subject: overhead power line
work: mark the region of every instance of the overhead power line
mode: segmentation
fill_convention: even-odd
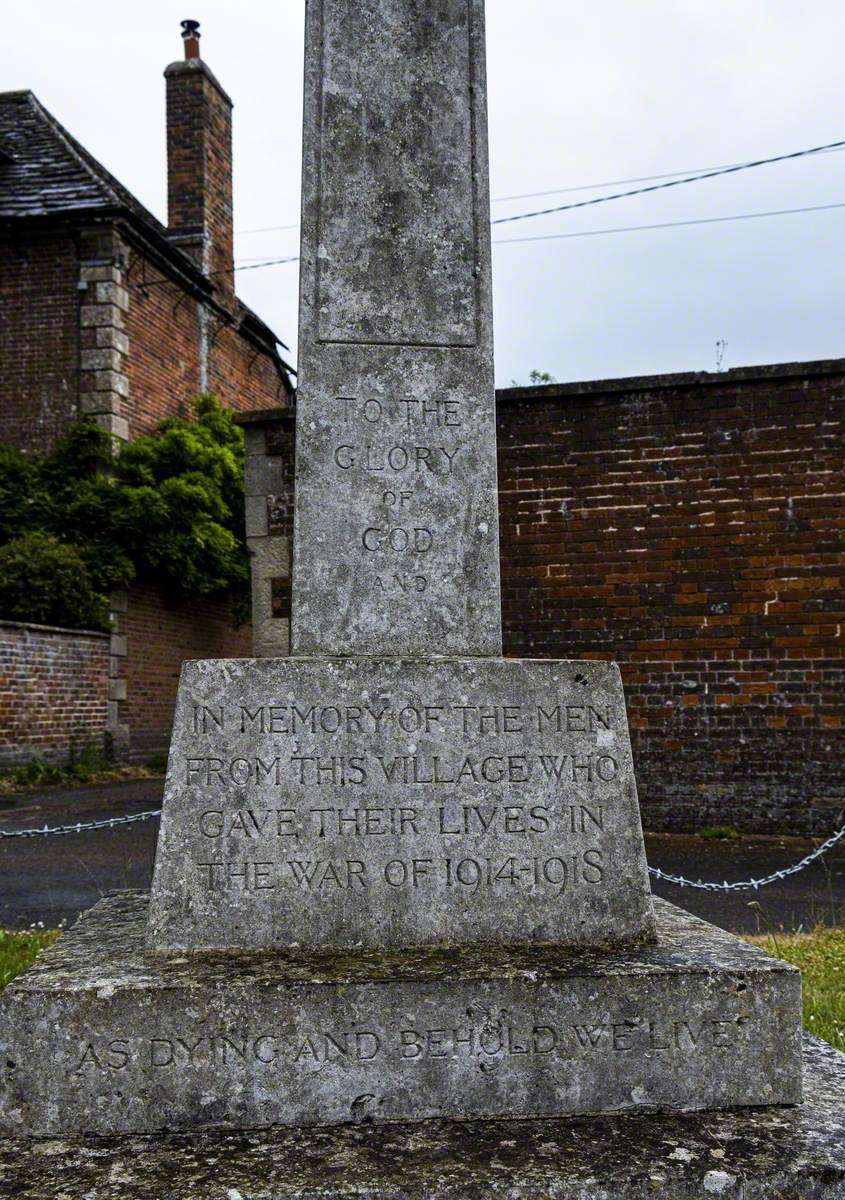
[[[829,204],[768,211],[675,221],[591,230],[585,230],[559,234],[539,235],[495,240],[492,245],[500,245],[570,239],[614,234],[738,221],[834,210],[845,208],[845,201]],[[290,256],[235,267],[235,271],[256,269],[299,261],[299,256]]]
[[[240,271],[258,269],[264,267],[294,262],[299,260],[299,256],[297,255],[251,263],[244,265],[236,265],[233,271]],[[215,274],[226,273],[224,272],[219,272]]]
[[[745,163],[733,163],[716,166],[700,167],[644,176],[598,182],[586,185],[568,186],[540,191],[492,198],[491,203],[501,203],[518,200],[592,190],[602,187],[609,187],[674,178],[681,176],[704,174],[742,167]],[[841,152],[845,147],[836,145],[832,150],[818,150],[819,154]]]
[[[747,220],[845,208],[845,202],[823,205],[741,214],[620,227],[572,232],[568,233],[530,236],[496,240],[492,244],[499,245],[556,240],[649,230]]]
[[[838,141],[816,147],[772,157],[715,167],[701,168],[562,188],[495,198],[491,203],[497,203],[594,189],[600,187],[625,185],[629,183],[648,182],[655,180],[670,180],[650,187],[594,198],[589,200],[524,214],[519,214],[494,220],[493,224],[511,222],[592,205],[651,192],[771,164],[845,149],[845,141]],[[293,230],[299,228],[299,223],[235,231],[236,236],[260,233]]]
[[[493,225],[508,223],[596,205],[611,201],[654,192],[762,166],[795,159],[845,147],[845,140],[777,156],[712,170],[644,187],[535,211],[498,218],[492,221]]]

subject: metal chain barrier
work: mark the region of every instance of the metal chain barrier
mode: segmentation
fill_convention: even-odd
[[[0,830],[0,839],[56,835],[58,836],[98,829],[107,828],[144,821],[161,816],[161,809],[138,813],[128,816],[105,819],[54,827],[44,827],[12,831]]]
[[[808,867],[845,837],[845,825],[799,862],[758,879],[720,883],[690,879],[664,871],[660,868],[649,867],[648,872],[654,878],[683,887],[689,887],[714,892],[724,891],[728,892],[755,889],[779,881]],[[0,839],[72,834],[146,821],[161,816],[160,808],[126,816],[54,827],[47,826],[16,831],[0,830]]]
[[[797,863],[757,880],[753,879],[743,881],[719,883],[689,880],[683,876],[676,876],[657,868],[648,867],[649,874],[658,879],[685,887],[689,887],[709,891],[738,891],[758,888],[783,879],[804,869],[838,843],[845,835],[845,825],[823,843]]]

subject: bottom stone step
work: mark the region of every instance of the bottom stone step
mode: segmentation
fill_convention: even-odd
[[[604,953],[549,947],[295,955],[226,955],[157,958],[143,951],[147,896],[121,892],[103,900],[7,988],[0,1004],[0,1127],[12,1133],[46,1136],[338,1124],[353,1121],[546,1117],[567,1114],[796,1104],[801,1100],[800,976],[793,968],[664,902],[655,901],[659,938],[654,945]]]
[[[587,1116],[521,1121],[428,1122],[423,1124],[347,1125],[343,1127],[125,1136],[39,1141],[18,1137],[0,1139],[0,1197],[6,1200],[236,1200],[466,1200],[470,1197],[529,1200],[777,1200],[841,1200],[845,1194],[845,1055],[805,1035],[805,1101],[799,1106],[697,1113]]]

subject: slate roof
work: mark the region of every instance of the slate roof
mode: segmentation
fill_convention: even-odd
[[[166,228],[125,188],[44,108],[31,91],[0,92],[0,148],[6,160],[0,168],[0,218],[62,215],[93,210],[123,210],[137,217],[162,237],[166,235]]]
[[[69,218],[89,214],[126,216],[180,267],[181,271],[200,281],[207,281],[193,261],[168,239],[167,228],[147,209],[46,110],[30,90],[0,93],[0,221],[27,218]],[[267,341],[287,348],[253,311],[238,299],[236,315]],[[285,373],[292,370],[282,362]]]

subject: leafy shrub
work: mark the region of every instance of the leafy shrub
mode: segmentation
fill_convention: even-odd
[[[178,594],[212,595],[224,592],[248,593],[249,561],[245,543],[243,481],[244,451],[243,432],[212,395],[201,396],[196,405],[196,421],[168,417],[152,435],[138,438],[123,446],[114,464],[116,538],[131,557],[138,576],[155,583],[165,591]]]
[[[105,596],[95,590],[82,555],[75,546],[62,543],[52,536],[38,532],[31,532],[8,542],[0,548],[0,614],[8,618],[35,622],[43,624],[105,630],[109,628],[108,604]]]
[[[89,417],[77,421],[49,455],[41,458],[27,457],[12,447],[0,446],[0,540],[9,546],[34,533],[73,552],[87,571],[89,594],[103,596],[138,579],[176,598],[228,595],[240,616],[248,612],[249,563],[244,534],[243,463],[243,433],[213,395],[205,394],[195,404],[195,419],[167,418],[153,433],[119,445]],[[61,619],[43,615],[51,606],[23,582],[19,569],[5,592],[0,590],[0,615],[39,622],[105,628],[101,609],[89,613],[84,604],[75,619],[66,608]],[[40,586],[45,595],[49,590],[46,580]]]

